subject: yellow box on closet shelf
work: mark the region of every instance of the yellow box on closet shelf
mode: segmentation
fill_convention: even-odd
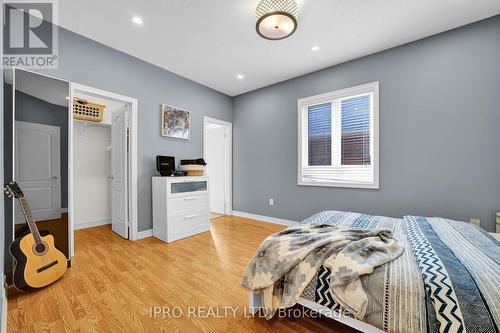
[[[78,98],[73,98],[73,115],[74,119],[89,121],[96,122],[101,122],[103,119],[105,105],[98,104],[89,102],[86,100]]]

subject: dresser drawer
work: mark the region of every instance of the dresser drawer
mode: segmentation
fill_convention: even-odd
[[[185,196],[208,195],[208,179],[205,178],[201,179],[175,179],[175,178],[167,182],[167,197],[170,198],[181,197]]]
[[[169,198],[167,201],[167,216],[169,220],[173,218],[182,217],[187,215],[198,214],[206,214],[209,210],[209,202],[208,195],[203,195],[201,196],[193,196],[173,198]]]
[[[208,231],[210,226],[209,221],[209,217],[207,213],[198,214],[194,213],[179,217],[174,218],[169,220],[168,229],[168,241],[171,241],[191,236],[200,233]]]

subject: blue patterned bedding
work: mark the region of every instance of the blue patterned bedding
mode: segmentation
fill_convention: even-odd
[[[395,238],[405,247],[405,252],[398,259],[377,268],[372,274],[362,277],[361,281],[369,299],[368,309],[364,321],[386,332],[406,332],[410,333],[427,332],[499,332],[500,314],[500,243],[483,230],[471,224],[435,217],[431,218],[411,216],[406,216],[402,219],[335,211],[324,211],[309,218],[301,223],[326,223],[342,227],[368,229],[388,228],[392,230]],[[332,309],[342,310],[328,292],[331,272],[326,267],[321,267],[316,276],[303,292],[302,297]]]

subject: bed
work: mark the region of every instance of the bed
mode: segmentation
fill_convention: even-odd
[[[331,272],[322,266],[302,293],[298,303],[331,318],[364,332],[499,332],[500,314],[500,243],[483,230],[471,224],[439,218],[429,218],[413,216],[406,216],[401,219],[355,213],[334,211],[324,211],[304,220],[302,224],[325,224],[354,229],[376,229],[387,228],[392,230],[394,238],[398,240],[405,249],[400,257],[375,269],[372,274],[366,275],[361,278],[362,285],[368,297],[368,306],[366,314],[363,319],[356,319],[352,316],[340,315],[345,312],[330,294],[328,285]],[[256,314],[262,304],[261,295],[257,292],[249,292],[250,313]]]

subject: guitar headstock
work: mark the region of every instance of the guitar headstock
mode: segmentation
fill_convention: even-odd
[[[17,183],[13,181],[12,181],[7,184],[5,184],[4,189],[6,193],[9,197],[13,197],[19,199],[24,198],[24,195]]]

